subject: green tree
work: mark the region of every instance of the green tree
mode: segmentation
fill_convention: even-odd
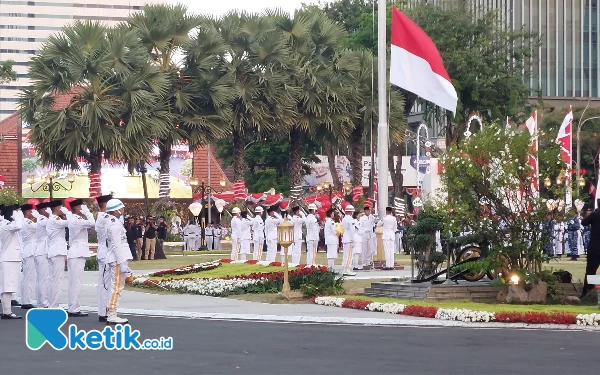
[[[17,79],[17,74],[14,70],[14,66],[15,62],[12,60],[6,60],[4,61],[0,61],[0,83],[4,84],[9,82],[14,81]]]
[[[108,28],[97,22],[76,22],[48,39],[42,46],[40,51],[31,61],[29,70],[32,86],[22,92],[19,101],[19,112],[23,119],[31,124],[30,140],[35,145],[42,164],[58,168],[78,168],[77,158],[83,158],[88,162],[90,174],[100,173],[102,158],[125,161],[145,158],[152,149],[152,136],[161,136],[163,131],[159,125],[166,115],[159,100],[166,83],[155,69],[147,64],[146,55],[136,33],[122,26]],[[73,96],[64,108],[55,106],[55,97],[62,94]],[[91,187],[90,194],[100,193]]]
[[[39,165],[39,160],[35,157],[30,157],[28,158],[23,158],[22,161],[22,169],[23,171],[28,173],[32,173],[36,170]]]
[[[246,169],[245,150],[247,134],[254,134],[258,138],[268,135],[287,134],[295,116],[295,88],[289,82],[289,70],[293,66],[290,62],[290,49],[282,32],[275,27],[275,18],[268,16],[262,16],[245,13],[232,12],[212,22],[225,41],[227,53],[224,60],[227,73],[233,76],[235,95],[230,104],[232,111],[231,126],[233,145],[233,159],[234,181],[243,181]]]
[[[186,159],[183,163],[180,171],[183,176],[190,177],[192,176],[193,160],[194,159]]]
[[[353,113],[349,111],[358,91],[353,84],[358,68],[357,58],[351,52],[344,49],[342,44],[346,35],[341,26],[331,20],[322,12],[318,10],[298,11],[293,17],[280,13],[273,13],[278,27],[286,38],[291,50],[291,57],[294,66],[289,81],[292,86],[298,87],[295,110],[296,114],[289,136],[291,159],[290,169],[292,186],[301,185],[301,132],[306,132],[316,139],[321,140],[328,155],[333,155],[334,146],[341,140],[346,139],[352,130]],[[334,177],[333,182],[337,189],[341,187],[339,179]],[[331,157],[330,166],[335,162]],[[335,174],[335,167],[331,170]]]
[[[188,138],[187,126],[190,122],[183,123],[183,112],[189,112],[193,111],[191,95],[187,90],[190,78],[180,73],[183,68],[183,60],[178,54],[182,53],[185,46],[192,43],[190,32],[200,25],[200,19],[193,15],[188,14],[186,6],[180,5],[152,4],[144,6],[142,11],[132,15],[128,21],[129,27],[137,33],[142,45],[145,49],[148,62],[160,71],[166,80],[166,85],[162,99],[171,116],[161,124],[163,128],[159,137],[155,137],[158,141],[160,169],[160,175],[159,198],[168,197],[170,192],[169,183],[171,147],[178,142]]]

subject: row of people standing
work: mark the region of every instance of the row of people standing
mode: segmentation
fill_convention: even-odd
[[[127,234],[127,240],[132,254],[133,260],[141,260],[143,255],[145,260],[154,260],[157,249],[162,255],[164,243],[167,237],[167,226],[165,222],[165,218],[161,216],[157,224],[153,217],[149,216],[143,223],[143,218],[125,217],[125,227]]]
[[[189,224],[183,229],[184,243],[184,250],[197,250],[201,248],[202,244],[202,227],[196,224],[195,220],[190,220]],[[205,237],[207,250],[218,250],[222,249],[221,239],[222,239],[224,231],[220,225],[216,225],[212,221],[210,225],[204,228],[205,232]]]
[[[393,268],[397,225],[396,219],[392,214],[391,208],[385,218],[378,222],[370,211],[370,207],[364,207],[364,214],[359,216],[352,205],[347,205],[340,229],[334,220],[335,214],[334,210],[327,211],[327,217],[323,224],[328,263],[328,267],[333,267],[338,256],[339,244],[339,236],[343,231],[342,240],[344,273],[349,274],[354,270],[359,270],[370,266],[375,250],[375,241],[374,228],[378,225],[384,226],[384,245],[386,249],[386,267]],[[275,261],[278,253],[277,234],[277,225],[283,221],[283,217],[272,208],[267,209],[266,219],[262,219],[263,207],[256,207],[256,217],[250,219],[247,214],[236,207],[232,210],[231,233],[232,246],[231,255],[231,260],[246,260],[249,254],[253,254],[253,260],[263,260],[264,246],[266,242],[266,261],[271,262]],[[294,243],[291,248],[291,263],[300,264],[303,239],[303,226],[306,232],[306,247],[307,251],[306,262],[308,266],[315,265],[320,229],[320,223],[316,213],[317,209],[316,205],[310,203],[307,216],[298,207],[294,207],[289,218],[290,222],[294,227]],[[285,254],[280,251],[281,262]]]
[[[586,254],[590,239],[591,225],[583,226],[582,219],[574,209],[567,217],[560,215],[555,215],[549,214],[544,225],[545,234],[548,238],[548,242],[544,250],[546,255],[552,257],[560,257],[564,254],[570,257],[570,260],[576,261],[580,255]]]
[[[96,220],[82,200],[75,200],[70,203],[70,210],[64,207],[61,200],[41,203],[36,206],[28,205],[0,206],[0,299],[2,303],[2,319],[22,319],[13,313],[11,307],[11,297],[19,291],[20,270],[22,265],[23,271],[20,287],[21,309],[29,309],[34,307],[32,298],[35,293],[38,308],[58,308],[61,297],[65,263],[68,268],[68,298],[67,311],[69,317],[84,317],[88,314],[81,311],[80,298],[83,286],[82,279],[86,261],[90,256],[88,237],[88,229],[95,227],[99,237],[98,260],[102,282],[98,282],[98,296],[108,303],[98,305],[100,320],[109,324],[120,324],[128,321],[117,317],[116,310],[124,284],[125,274],[130,272],[127,263],[131,258],[124,227],[121,221],[124,205],[110,196],[98,197],[99,207],[109,206],[108,214],[101,210]],[[68,243],[65,233],[68,228]]]

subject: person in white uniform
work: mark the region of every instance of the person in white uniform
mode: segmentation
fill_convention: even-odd
[[[240,249],[239,237],[240,235],[240,215],[241,211],[237,206],[232,209],[231,232],[231,244],[232,246],[230,260],[238,260],[238,257]]]
[[[352,205],[347,205],[345,209],[345,214],[342,220],[343,236],[342,234],[343,257],[342,266],[343,264],[343,274],[349,276],[355,276],[355,273],[352,273],[353,259],[353,252],[354,232],[355,230],[354,219],[351,217],[355,210]]]
[[[111,283],[111,290],[107,318],[107,325],[126,324],[129,320],[117,317],[117,310],[120,299],[121,293],[124,287],[127,274],[131,272],[128,266],[128,262],[133,259],[127,241],[126,230],[124,226],[124,217],[123,215],[125,207],[121,201],[117,199],[111,199],[107,204],[107,210],[109,217],[107,224],[107,251],[106,264],[110,267]]]
[[[363,267],[369,267],[371,258],[374,252],[373,240],[374,234],[373,229],[375,224],[375,220],[368,205],[363,208],[364,213],[359,220],[360,225],[360,229],[362,236],[362,259]]]
[[[63,279],[64,275],[65,261],[67,254],[66,230],[69,222],[61,217],[61,213],[65,215],[68,211],[62,204],[62,200],[55,200],[49,203],[52,211],[46,227],[48,235],[48,250],[49,272],[49,287],[48,292],[50,309],[59,307]]]
[[[185,246],[186,251],[187,250],[196,250],[196,234],[198,230],[198,226],[196,225],[194,221],[190,220],[188,224],[183,230]]]
[[[385,269],[391,270],[394,269],[394,252],[395,232],[397,228],[397,223],[396,219],[393,215],[393,211],[392,207],[386,207],[386,216],[377,223],[377,226],[383,226],[383,233],[382,237],[384,248],[384,252],[386,263]]]
[[[13,293],[17,293],[19,285],[19,280],[22,256],[19,231],[21,230],[23,221],[23,215],[18,205],[11,205],[9,206],[3,206],[1,210],[0,226],[0,300],[2,303],[2,312],[1,319],[21,319],[21,317],[12,313],[12,307],[11,300]]]
[[[205,236],[208,250],[213,250],[214,248],[214,222],[211,222],[210,225],[205,228]]]
[[[109,297],[109,293],[111,289],[110,268],[106,265],[107,247],[106,228],[109,216],[106,212],[106,206],[108,201],[112,199],[112,195],[105,195],[96,198],[98,203],[99,209],[95,225],[98,241],[97,256],[96,256],[99,268],[97,286],[97,292],[98,314],[100,322],[106,322],[107,316]],[[141,256],[141,245],[135,249],[139,249],[138,256]]]
[[[353,253],[352,264],[353,270],[363,270],[362,262],[359,262],[360,258],[362,255],[362,235],[360,231],[360,226],[358,218],[358,212],[354,212],[352,215],[352,224],[354,227],[353,246]]]
[[[49,306],[48,295],[49,275],[48,277],[49,265],[47,256],[48,250],[47,238],[48,238],[46,227],[50,213],[47,201],[36,205],[36,210],[32,210],[32,214],[36,219],[36,238],[35,236],[36,246],[34,259],[35,263],[37,280],[36,287],[36,294],[37,306],[40,308],[46,308]]]
[[[264,211],[263,207],[260,206],[255,209],[256,216],[252,220],[253,244],[253,259],[261,261],[262,259],[263,249],[265,238],[265,226],[264,221],[262,217]]]
[[[247,216],[247,212],[243,211],[245,212],[241,212],[241,215],[239,227],[239,235],[240,249],[239,260],[247,260],[247,255],[251,253],[251,249],[252,235],[251,230],[252,226],[252,222]]]
[[[35,307],[32,303],[32,293],[35,289],[36,272],[35,255],[37,246],[36,239],[36,233],[37,225],[34,217],[32,214],[34,207],[30,204],[25,204],[20,207],[22,213],[24,217],[22,224],[22,228],[20,231],[21,241],[23,277],[21,283],[21,309],[30,309]]]
[[[338,250],[339,240],[338,236],[336,232],[336,225],[334,219],[335,212],[332,208],[327,211],[327,218],[325,222],[324,228],[325,244],[327,249],[327,253],[328,267],[332,270],[335,264],[335,260],[338,256]]]
[[[317,206],[314,204],[309,204],[308,207],[309,214],[305,217],[307,257],[306,263],[308,267],[312,266],[316,264],[316,259],[320,228],[316,214]]]
[[[89,315],[81,311],[80,299],[83,288],[83,277],[86,261],[90,256],[88,237],[88,229],[95,227],[95,221],[91,212],[81,199],[77,199],[70,203],[72,213],[68,216],[69,242],[69,248],[67,256],[68,270],[68,281],[69,285],[68,292],[68,307],[67,311],[69,317],[81,317]]]
[[[215,249],[217,250],[221,250],[222,248],[221,240],[222,232],[221,227],[219,226],[217,227],[215,227],[213,233],[214,233]]]
[[[301,208],[297,206],[292,208],[292,216],[290,221],[294,228],[294,245],[293,243],[291,258],[292,264],[300,264],[302,244],[303,240],[303,234],[302,229],[305,222],[306,218],[304,214],[300,209]]]
[[[267,210],[267,217],[265,221],[265,233],[267,245],[267,252],[266,261],[271,262],[276,261],[277,247],[277,225],[283,221],[280,215],[274,211],[274,208],[270,207]]]

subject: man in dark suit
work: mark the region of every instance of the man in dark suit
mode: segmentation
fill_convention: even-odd
[[[587,250],[587,259],[584,284],[582,292],[581,298],[585,297],[588,291],[595,287],[587,282],[587,275],[595,275],[600,265],[600,208],[590,212],[588,210],[588,215],[583,220],[581,224],[583,226],[591,225],[590,238],[589,244]],[[598,201],[598,206],[600,207],[600,198]]]

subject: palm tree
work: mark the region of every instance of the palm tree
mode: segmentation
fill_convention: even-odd
[[[139,44],[136,34],[122,27],[108,28],[97,22],[76,22],[47,39],[39,54],[32,58],[29,69],[32,85],[21,93],[18,105],[21,117],[31,125],[30,141],[35,144],[42,164],[58,168],[78,168],[77,158],[86,159],[91,177],[100,174],[102,158],[125,161],[143,158],[148,154],[152,146],[150,134],[159,134],[163,130],[158,126],[167,114],[160,106],[160,99],[166,83],[158,71],[147,64],[143,47]],[[55,101],[56,97],[67,93],[71,98],[65,107],[59,107]],[[98,195],[99,191],[91,183],[90,196]]]
[[[358,100],[354,101],[352,109],[353,117],[353,129],[348,139],[348,156],[353,172],[352,185],[361,187],[363,170],[362,165],[362,156],[364,152],[364,135],[370,135],[370,128],[376,131],[378,119],[378,101],[377,86],[372,84],[377,82],[376,60],[368,49],[354,52],[359,64],[359,68],[355,77],[355,86],[358,92]],[[388,118],[390,141],[390,145],[397,145],[402,143],[406,126],[406,118],[404,114],[404,99],[398,90],[388,86],[389,100]],[[401,177],[401,155],[396,155],[399,159],[399,166],[397,170]],[[394,177],[393,163],[390,163],[392,173]],[[390,157],[395,156],[390,151]]]
[[[233,12],[212,21],[223,38],[227,47],[224,65],[234,81],[234,99],[230,104],[232,109],[231,128],[233,144],[233,158],[234,182],[243,181],[246,167],[244,159],[247,133],[253,133],[260,137],[265,134],[287,133],[294,118],[295,88],[289,80],[290,60],[290,50],[281,31],[275,27],[274,19],[267,14],[261,15]]]
[[[293,70],[290,71],[290,82],[298,87],[295,122],[289,133],[291,185],[296,186],[301,183],[302,173],[301,146],[302,132],[306,132],[320,141],[329,155],[333,153],[332,144],[337,144],[337,140],[348,138],[353,123],[348,113],[349,105],[355,98],[356,91],[353,86],[354,75],[358,67],[357,62],[353,54],[343,49],[342,44],[346,34],[342,27],[331,20],[322,11],[297,11],[292,19],[286,14],[276,12],[272,15],[277,18],[277,25],[284,34],[292,50]],[[333,176],[334,184],[339,190],[340,186],[339,179]],[[329,165],[335,165],[332,157]]]
[[[13,81],[17,79],[17,74],[14,70],[13,67],[15,63],[13,60],[6,60],[4,61],[0,61],[0,83],[5,83]]]
[[[131,29],[136,31],[146,51],[147,60],[166,77],[167,85],[163,98],[164,103],[170,113],[169,120],[162,124],[163,130],[156,140],[159,149],[160,175],[159,198],[168,197],[170,192],[170,168],[169,164],[172,145],[189,138],[186,127],[181,126],[183,119],[183,112],[188,112],[192,110],[189,93],[186,89],[188,78],[182,76],[183,60],[180,55],[185,47],[192,42],[189,33],[200,25],[200,19],[193,15],[188,14],[186,6],[180,5],[152,4],[144,6],[143,10],[132,15],[128,22]]]

